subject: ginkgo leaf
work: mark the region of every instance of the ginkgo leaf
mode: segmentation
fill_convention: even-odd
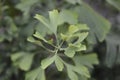
[[[80,30],[79,29],[76,25],[70,25],[68,31],[68,33],[72,34]]]
[[[60,57],[58,56],[56,56],[55,63],[58,70],[58,71],[62,71],[64,67],[63,62],[62,62]]]
[[[54,33],[54,30],[52,29],[50,21],[44,17],[38,14],[36,14],[34,18],[38,19],[41,23],[45,25],[48,29]]]
[[[50,24],[49,20],[48,20],[44,17],[40,15],[36,14],[34,18],[38,19],[40,21],[47,27],[50,29]]]
[[[62,40],[66,41],[68,37],[68,36],[61,33],[60,35]]]
[[[87,66],[91,68],[93,68],[93,64],[98,64],[99,63],[97,57],[98,56],[94,53],[92,54],[82,55],[78,55],[73,58],[76,64],[82,64]]]
[[[90,29],[88,25],[86,24],[77,24],[76,26],[78,27],[81,32],[82,30],[85,31],[89,31]]]
[[[82,45],[76,48],[78,49],[75,51],[82,51],[86,50],[86,46],[84,45]]]
[[[87,39],[87,37],[89,33],[87,32],[83,32],[78,35],[79,37],[78,42],[82,42],[86,37]]]
[[[77,24],[78,20],[78,14],[72,10],[66,10],[65,9],[61,10],[61,12],[59,14],[60,17],[59,24],[63,24],[65,22],[71,24]]]
[[[65,53],[66,56],[70,57],[74,57],[75,53],[75,49],[74,51],[75,48],[71,47],[67,47],[69,48],[66,48],[64,53]]]
[[[75,44],[77,43],[73,44],[69,44],[69,47],[71,47],[76,51],[81,51],[86,50],[86,46],[80,43]]]
[[[23,70],[28,71],[30,68],[31,67],[34,55],[35,54],[29,54],[25,56],[20,60],[19,67]]]
[[[15,66],[17,66],[21,69],[26,71],[29,70],[32,64],[33,59],[34,55],[35,54],[30,54],[26,52],[17,52],[19,53],[15,53],[11,55],[11,58]]]
[[[27,72],[25,76],[25,80],[47,80],[45,78],[45,74],[44,70],[40,67],[38,68],[37,68],[29,72]]]
[[[36,40],[31,36],[27,38],[28,41],[34,43],[38,45],[43,46],[41,42],[37,40]]]
[[[49,11],[49,15],[50,19],[51,27],[55,34],[57,32],[57,28],[59,20],[59,14],[57,10],[52,10],[54,11]]]
[[[70,25],[68,29],[68,33],[67,31],[66,34],[61,34],[63,33],[60,34],[62,39],[68,42],[68,43],[74,41],[75,40],[75,43],[79,43],[83,41],[88,35],[88,32],[89,28],[87,28],[87,26],[83,24],[78,24],[76,25]],[[74,39],[79,38],[77,40]]]
[[[45,42],[47,42],[47,41],[39,32],[35,32],[35,34],[33,34],[33,36],[42,40]]]
[[[41,61],[41,68],[45,69],[55,61],[56,57],[56,55],[55,55],[52,57],[46,58]]]
[[[18,52],[16,53],[11,55],[11,60],[14,61],[15,61],[21,57],[22,57],[27,53],[23,52]]]
[[[68,76],[71,80],[78,80],[78,78],[77,74],[73,71],[71,66],[67,65],[65,66],[67,66],[67,70]]]
[[[88,78],[90,78],[90,74],[88,68],[82,65],[77,65],[72,69],[79,74]]]
[[[84,3],[82,3],[82,5],[77,7],[74,9],[79,15],[79,21],[84,24],[87,24],[90,29],[89,34],[87,38],[87,41],[92,44],[95,43],[97,43],[97,40],[101,41],[100,42],[104,40],[105,38],[105,37],[109,31],[110,30],[110,26],[111,26],[109,21],[108,21],[103,17],[101,16],[92,9],[88,4]]]

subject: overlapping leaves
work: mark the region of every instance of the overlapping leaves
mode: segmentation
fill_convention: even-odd
[[[41,63],[41,68],[45,70],[45,69],[49,67],[50,65],[55,63],[56,67],[57,67],[58,71],[63,71],[64,67],[65,66],[66,66],[68,73],[69,78],[72,80],[75,79],[73,80],[78,80],[78,75],[75,73],[77,73],[84,76],[88,78],[90,77],[89,72],[85,66],[83,65],[71,65],[65,62],[59,55],[59,54],[63,54],[64,53],[66,56],[71,58],[74,57],[75,53],[78,52],[85,50],[86,50],[86,46],[83,44],[82,43],[86,37],[87,37],[89,28],[88,29],[87,25],[83,24],[76,24],[77,22],[77,18],[75,14],[74,15],[70,13],[69,12],[69,11],[64,10],[60,12],[57,11],[59,10],[52,10],[54,11],[49,11],[49,19],[46,18],[42,16],[37,14],[35,17],[37,19],[43,24],[45,24],[43,25],[49,29],[47,30],[50,30],[55,37],[55,40],[59,40],[55,43],[57,44],[52,44],[54,43],[54,39],[52,43],[48,42],[52,39],[46,39],[46,36],[43,36],[40,32],[36,31],[34,35],[33,33],[33,38],[32,36],[28,38],[29,41],[35,43],[39,44],[41,46],[48,51],[54,54],[54,55],[51,56],[42,60]],[[65,33],[63,33],[59,31],[58,30],[58,25],[60,28],[61,24],[65,24],[63,23],[67,23],[69,24],[68,27],[68,31],[67,29]],[[43,42],[50,45],[55,48],[52,50],[51,50],[43,44]],[[65,42],[67,43],[66,47],[63,47],[64,43]],[[68,17],[70,16],[65,14],[68,13],[72,16]],[[75,18],[75,21],[69,20],[70,18],[74,20]],[[58,53],[60,52],[58,51],[62,51],[64,52],[62,53]],[[66,19],[63,18],[66,17]],[[36,37],[37,39],[37,40],[35,39]]]

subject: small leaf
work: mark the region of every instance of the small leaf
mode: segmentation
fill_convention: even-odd
[[[78,42],[82,42],[86,37],[87,39],[88,33],[89,32],[83,32],[78,35],[79,37]]]
[[[94,53],[92,54],[82,55],[78,55],[73,58],[73,60],[74,60],[76,64],[82,64],[87,66],[91,68],[93,68],[93,64],[98,64],[99,63],[97,57],[98,56]]]
[[[62,71],[64,67],[64,66],[62,62],[60,57],[58,55],[55,60],[56,68],[57,66],[58,71]]]
[[[72,80],[78,80],[78,78],[77,74],[73,71],[71,67],[67,66],[68,77]]]
[[[17,66],[21,69],[25,71],[29,70],[32,64],[33,59],[34,55],[35,54],[30,54],[26,52],[19,52],[14,54],[13,55],[12,53],[11,58],[15,66]]]
[[[61,39],[66,41],[68,37],[68,36],[61,33],[61,35],[60,33]]]
[[[32,42],[36,42],[36,40],[32,37],[31,36],[27,38],[27,41]]]
[[[86,25],[88,24],[79,24],[75,25],[78,26],[79,30],[83,30],[88,31],[90,28]]]
[[[77,65],[74,67],[74,71],[83,76],[86,76],[84,77],[90,78],[90,74],[88,69],[86,69],[88,68],[82,65]]]
[[[41,68],[44,69],[45,69],[55,61],[56,56],[54,55],[53,57],[47,58],[42,60],[41,63]]]
[[[86,46],[84,45],[80,45],[79,48],[78,46],[76,51],[81,51],[86,50]]]
[[[44,17],[40,15],[36,14],[34,18],[38,19],[40,21],[47,27],[51,30],[50,27],[50,22]]]
[[[75,32],[79,31],[79,28],[78,27],[74,25],[70,25],[68,32],[71,34],[75,33]]]
[[[65,53],[66,56],[70,57],[74,57],[75,53],[75,49],[71,47],[67,47],[69,48],[66,48],[64,53]]]
[[[62,25],[65,21],[66,22],[70,24],[77,24],[78,20],[78,15],[72,10],[62,10],[59,15],[60,15],[61,21],[62,19],[61,23]],[[60,21],[59,20],[59,22],[60,22]]]
[[[45,73],[43,69],[42,70],[40,66],[39,68],[37,68],[29,72],[27,72],[27,74],[25,76],[25,80],[45,80]]]
[[[47,40],[38,32],[36,32],[33,36],[42,40],[45,42],[47,42]]]
[[[23,70],[28,71],[30,68],[31,67],[34,55],[35,54],[29,54],[25,56],[20,60],[20,62],[19,67]]]
[[[57,10],[52,10],[54,11],[50,11],[49,14],[50,19],[51,27],[55,34],[57,32],[57,28],[59,19],[59,14]]]
[[[16,61],[18,59],[22,57],[27,53],[24,52],[19,52],[15,53],[11,55],[11,59],[12,61]]]

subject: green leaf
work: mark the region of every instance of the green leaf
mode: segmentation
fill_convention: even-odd
[[[49,20],[42,16],[38,14],[36,14],[34,18],[38,19],[41,23],[45,25],[47,28],[53,32],[55,32],[51,29],[50,25],[51,25]]]
[[[68,31],[68,33],[72,34],[80,30],[79,29],[76,25],[70,25]]]
[[[73,47],[67,47],[65,50],[64,54],[67,56],[72,58],[73,56],[74,58],[75,52],[75,48]]]
[[[29,54],[25,56],[24,56],[20,62],[19,67],[23,70],[28,71],[30,68],[31,67],[34,55],[35,54]]]
[[[78,77],[76,73],[72,71],[68,71],[68,75],[71,80],[78,80]]]
[[[68,36],[61,33],[60,35],[62,40],[66,41],[68,37]]]
[[[63,63],[60,57],[58,56],[56,56],[55,63],[58,70],[58,71],[62,71],[64,67]]]
[[[87,24],[77,24],[76,27],[77,25],[80,31],[84,30],[82,31],[86,30],[84,31],[89,31],[90,28],[89,28]]]
[[[81,6],[77,7],[74,9],[72,10],[75,10],[79,15],[79,20],[80,22],[88,25],[89,28],[90,26],[89,36],[88,34],[87,40],[88,42],[93,44],[98,42],[96,41],[99,40],[100,42],[104,40],[106,36],[110,29],[110,22],[109,22],[104,18],[93,10],[90,6],[85,3],[84,2]]]
[[[38,45],[43,46],[43,45],[40,41],[36,40],[32,37],[31,36],[27,38],[27,41],[34,43]]]
[[[57,31],[57,27],[59,22],[59,14],[57,10],[52,10],[54,11],[49,11],[49,15],[50,19],[51,27],[54,33],[58,32]]]
[[[82,65],[77,65],[72,69],[79,74],[88,78],[90,78],[90,74],[88,68]]]
[[[106,0],[108,3],[112,5],[120,11],[120,0]]]
[[[70,43],[68,47],[64,49],[66,51],[64,52],[66,56],[70,57],[74,57],[75,53],[78,51],[86,50],[86,46],[81,44],[81,43],[76,44],[72,44]]]
[[[89,32],[83,32],[78,35],[79,37],[78,42],[82,42],[86,37],[87,39],[88,33]]]
[[[47,34],[52,34],[54,33],[50,30],[49,29],[49,28],[44,25],[45,24],[39,23],[35,26],[35,31],[39,32],[41,35],[45,37]]]
[[[79,43],[75,44],[69,44],[69,47],[72,47],[75,51],[79,51],[86,50],[86,46],[81,44],[82,43]]]
[[[35,34],[33,34],[33,36],[42,40],[45,42],[47,42],[47,41],[39,32],[35,32]]]
[[[52,56],[54,57],[50,57],[42,60],[41,63],[41,68],[44,69],[45,69],[55,61],[56,57],[56,55]]]
[[[72,10],[63,10],[59,13],[61,21],[59,21],[59,24],[64,24],[62,23],[66,22],[70,24],[77,24],[78,20],[78,16],[77,13],[76,13]]]
[[[76,64],[82,64],[87,66],[91,68],[93,68],[93,64],[98,64],[99,63],[98,60],[97,56],[94,52],[93,54],[82,55],[78,55],[73,58]]]
[[[72,72],[71,68],[67,67],[68,77],[72,80],[78,80],[78,78],[77,74],[73,71]]]
[[[27,41],[32,42],[36,42],[36,40],[32,37],[31,36],[27,38]]]
[[[13,61],[14,65],[19,67],[21,69],[27,71],[29,70],[32,64],[33,59],[34,55],[35,54],[30,54],[26,52],[18,52],[11,55],[11,60]]]
[[[24,52],[18,52],[16,53],[11,55],[11,60],[13,61],[17,61],[18,58],[19,60],[19,58],[24,56],[26,53]]]
[[[27,74],[25,76],[25,80],[46,80],[45,77],[45,73],[43,69],[42,70],[40,66],[39,68],[37,68],[29,72],[27,72]]]
[[[78,38],[76,42],[74,43],[79,43],[83,41],[88,35],[88,30],[90,29],[86,26],[88,25],[82,24],[79,24],[75,25],[70,25],[68,29],[68,33],[67,31],[66,34],[62,34],[61,32],[61,38],[69,43],[70,42],[74,41],[77,37]]]

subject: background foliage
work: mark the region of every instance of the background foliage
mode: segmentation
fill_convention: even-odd
[[[81,55],[77,54],[71,59],[63,56],[64,60],[65,60],[71,64],[74,62],[76,64],[81,64],[84,66],[79,66],[78,69],[83,70],[82,68],[86,68],[88,69],[91,76],[90,80],[119,80],[120,78],[119,68],[120,60],[120,38],[119,34],[120,30],[120,1],[118,0],[63,0],[0,0],[0,80],[36,80],[43,80],[45,79],[44,74],[47,74],[46,79],[49,80],[69,80],[66,73],[68,71],[72,74],[68,74],[68,77],[69,76],[73,75],[74,76],[69,78],[73,80],[75,79],[77,80],[75,75],[76,73],[71,71],[76,71],[68,67],[69,70],[64,69],[62,72],[59,72],[53,64],[48,68],[44,71],[39,67],[41,64],[40,62],[48,56],[49,56],[49,52],[45,50],[40,46],[35,44],[28,41],[27,40],[28,37],[33,35],[36,31],[38,32],[48,40],[53,39],[54,41],[54,37],[48,29],[48,28],[43,25],[42,22],[40,22],[33,17],[37,14],[39,14],[47,18],[49,17],[48,11],[52,11],[52,10],[56,9],[60,12],[60,16],[62,16],[62,21],[59,22],[64,24],[60,25],[59,26],[58,31],[62,31],[63,35],[64,33],[69,28],[65,27],[74,24],[85,24],[87,25],[89,29],[89,33],[87,37],[87,38],[81,43],[86,45],[87,49],[88,50],[80,52],[80,54]],[[81,75],[79,75],[79,80],[89,80],[85,77],[81,77]],[[94,65],[93,67],[93,64],[98,64],[97,57],[95,54],[99,55],[98,56],[99,61],[99,65]],[[49,48],[52,49],[52,47],[48,45],[45,45]],[[54,32],[55,33],[56,28],[51,28],[51,30],[55,29]],[[41,40],[40,34],[39,36],[38,36]],[[43,41],[45,40],[42,37]],[[42,77],[41,79],[38,77]],[[84,70],[83,73],[81,74],[84,74]]]

